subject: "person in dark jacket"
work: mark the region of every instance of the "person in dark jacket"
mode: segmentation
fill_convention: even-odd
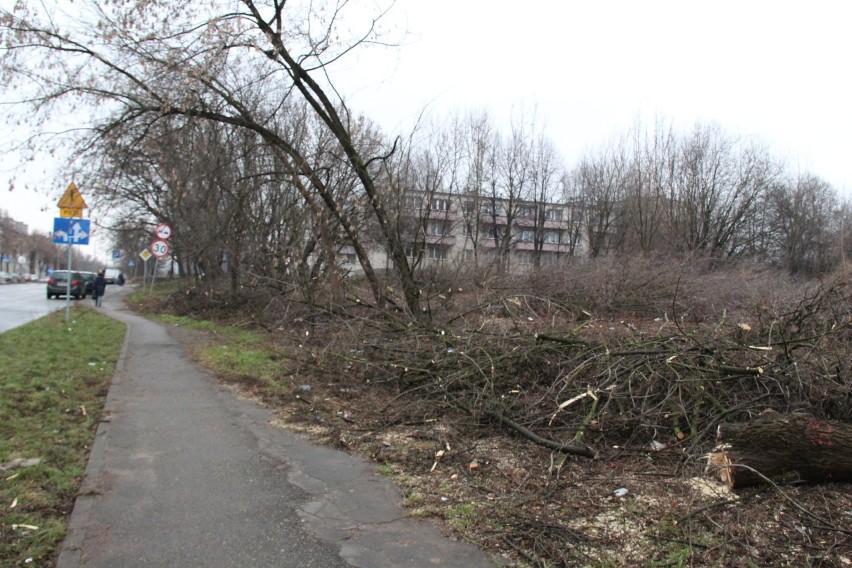
[[[97,307],[100,307],[102,304],[102,299],[104,295],[107,284],[103,269],[100,269],[94,281],[93,288],[93,298]]]

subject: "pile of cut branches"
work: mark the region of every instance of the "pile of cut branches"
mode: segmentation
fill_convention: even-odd
[[[325,369],[334,374],[344,367],[373,384],[391,385],[399,394],[386,411],[388,423],[452,414],[474,417],[481,423],[498,424],[547,447],[593,458],[596,447],[657,444],[684,447],[688,455],[706,452],[714,443],[714,429],[720,422],[744,420],[768,407],[781,412],[806,411],[820,417],[852,421],[852,383],[849,379],[848,351],[852,337],[852,309],[847,282],[835,282],[814,288],[792,306],[756,306],[736,318],[687,324],[676,312],[655,318],[597,318],[592,312],[529,294],[513,293],[478,306],[463,317],[455,315],[444,322],[398,330],[386,322],[367,319],[333,322],[334,334],[314,330],[327,339],[321,350],[311,351],[311,359],[326,361]]]

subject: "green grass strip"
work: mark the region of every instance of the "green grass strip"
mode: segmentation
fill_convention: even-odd
[[[125,325],[84,306],[74,306],[71,322],[66,322],[63,309],[28,325],[0,334],[0,485],[0,566],[48,566],[53,564],[65,533],[67,520],[82,481],[96,427],[100,419],[108,390],[125,335]],[[38,460],[37,465],[11,465],[22,460]]]

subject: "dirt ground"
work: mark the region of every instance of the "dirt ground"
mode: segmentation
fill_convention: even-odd
[[[418,399],[416,382],[401,388],[400,381],[364,380],[371,374],[356,362],[328,364],[329,357],[312,369],[300,363],[297,376],[292,365],[283,363],[279,384],[273,390],[252,376],[222,376],[222,380],[275,409],[281,426],[301,432],[322,443],[370,457],[379,472],[392,477],[402,489],[409,515],[434,518],[456,537],[479,544],[504,566],[746,566],[852,566],[852,485],[839,483],[770,485],[731,491],[706,467],[706,444],[694,449],[669,428],[659,428],[657,438],[625,435],[618,443],[600,444],[609,438],[595,434],[594,420],[587,427],[598,454],[594,459],[552,451],[478,413],[448,406],[435,413],[435,401]],[[189,353],[197,357],[202,347],[222,340],[218,334],[175,327],[173,331]],[[600,335],[631,329],[621,320],[608,320],[592,326]],[[292,335],[275,337],[282,353],[297,349]],[[313,329],[312,344],[330,347],[337,341]],[[652,318],[645,325],[660,326]]]

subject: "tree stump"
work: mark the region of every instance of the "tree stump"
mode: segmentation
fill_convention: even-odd
[[[772,482],[801,482],[852,481],[852,424],[818,419],[806,413],[795,413],[784,415],[771,410],[762,414],[750,423],[720,424],[717,430],[717,446],[708,458],[708,469],[715,469],[720,478],[732,489]]]

